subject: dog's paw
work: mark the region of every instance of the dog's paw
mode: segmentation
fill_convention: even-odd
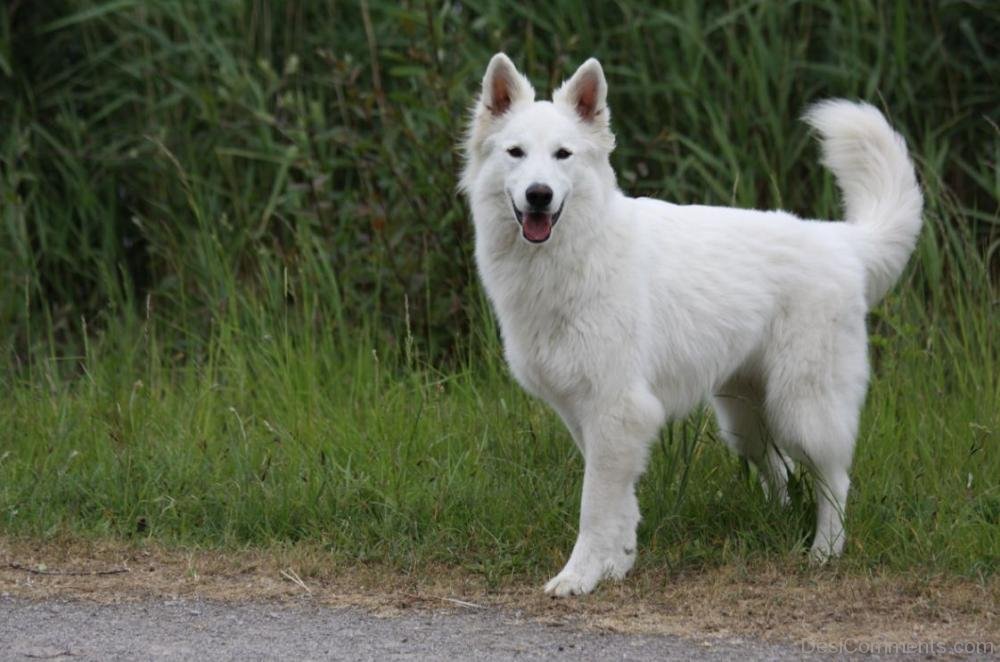
[[[619,580],[624,578],[634,565],[636,557],[634,545],[631,547],[621,547],[610,562],[606,564],[604,576],[610,579]]]
[[[814,548],[810,550],[808,557],[809,565],[816,567],[820,567],[826,565],[832,557],[828,550]]]
[[[830,544],[814,544],[809,553],[809,561],[812,566],[823,566],[840,556],[840,549],[835,547],[831,549]]]
[[[560,573],[546,584],[545,593],[557,597],[565,597],[590,593],[602,579],[622,580],[635,563],[635,549],[623,547],[616,553],[605,559],[592,555],[584,555],[586,562],[571,561]]]
[[[573,570],[566,568],[545,585],[545,593],[554,597],[566,597],[590,593],[596,586],[600,578],[600,573],[587,576],[579,574]]]

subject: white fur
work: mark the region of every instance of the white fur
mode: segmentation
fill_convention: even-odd
[[[534,101],[534,90],[504,54],[497,54],[490,62],[466,141],[466,164],[460,185],[470,201],[476,232],[476,258],[482,280],[499,321],[510,371],[527,391],[545,400],[562,417],[585,460],[579,536],[566,566],[544,589],[557,596],[590,592],[602,578],[622,578],[634,564],[639,511],[634,486],[646,466],[649,445],[667,419],[681,417],[710,398],[727,444],[755,464],[771,496],[785,501],[787,472],[795,460],[814,472],[818,510],[812,557],[820,562],[841,552],[844,542],[843,518],[855,437],[868,379],[865,315],[900,275],[920,231],[922,199],[904,143],[873,106],[834,99],[815,106],[805,118],[821,135],[825,164],[831,168],[844,195],[847,223],[804,221],[786,212],[672,204],[654,199],[626,197],[618,188],[608,157],[613,148],[604,75],[597,60],[588,61],[549,101]],[[525,189],[534,182],[548,185],[564,210],[546,243],[532,244],[522,238],[511,204],[523,209]],[[573,153],[567,159],[552,156],[560,147]],[[515,159],[506,151],[516,145],[525,155]]]

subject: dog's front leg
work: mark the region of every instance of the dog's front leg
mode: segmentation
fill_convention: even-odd
[[[662,407],[646,390],[640,397],[628,396],[622,406],[600,416],[595,425],[585,427],[585,468],[579,534],[569,560],[561,572],[546,584],[545,590],[548,594],[561,597],[589,593],[603,578],[622,579],[634,564],[636,551],[636,531],[640,516],[634,485],[645,468],[648,445],[662,421]]]
[[[559,597],[590,593],[601,579],[608,577],[621,579],[633,565],[636,551],[636,529],[640,516],[632,478],[613,467],[601,466],[600,462],[588,458],[584,478],[579,534],[568,562],[561,572],[546,585],[545,592]]]

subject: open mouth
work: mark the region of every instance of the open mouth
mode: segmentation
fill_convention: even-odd
[[[511,201],[515,217],[521,228],[523,237],[531,243],[541,243],[549,239],[553,228],[561,215],[565,201],[565,198],[555,213],[551,213],[532,210],[524,212],[518,209],[511,195]]]

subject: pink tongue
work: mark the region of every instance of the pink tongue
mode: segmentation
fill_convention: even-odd
[[[550,214],[530,212],[524,215],[522,229],[524,237],[532,241],[539,242],[547,239],[550,235],[552,227]]]

